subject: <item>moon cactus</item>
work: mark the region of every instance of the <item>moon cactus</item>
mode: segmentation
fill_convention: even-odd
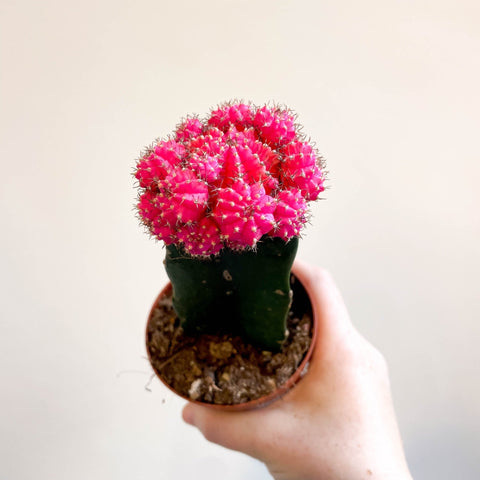
[[[169,138],[157,142],[146,150],[137,162],[135,176],[139,183],[138,215],[153,237],[167,245],[166,269],[173,286],[173,305],[187,334],[226,332],[241,335],[247,340],[266,350],[278,350],[284,340],[286,320],[291,300],[289,278],[301,231],[308,219],[308,202],[316,200],[324,189],[325,175],[323,159],[299,131],[293,111],[277,106],[257,107],[251,104],[234,102],[221,105],[206,118],[189,117],[180,124]]]

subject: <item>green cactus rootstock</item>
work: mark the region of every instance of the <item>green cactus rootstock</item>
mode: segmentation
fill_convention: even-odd
[[[192,335],[203,333],[227,333],[240,336],[263,350],[279,351],[285,338],[287,318],[292,298],[290,287],[290,273],[298,245],[298,236],[286,241],[278,237],[265,236],[258,243],[256,249],[239,251],[225,248],[217,255],[205,258],[194,257],[174,245],[168,245],[165,262],[166,270],[173,287],[173,306],[186,333]]]

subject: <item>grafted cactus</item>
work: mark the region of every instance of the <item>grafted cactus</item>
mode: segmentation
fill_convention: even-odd
[[[276,106],[257,107],[251,104],[238,102],[223,104],[203,120],[196,117],[188,118],[177,127],[171,138],[157,142],[142,155],[137,164],[135,175],[139,183],[138,213],[152,236],[167,244],[166,269],[172,282],[174,307],[187,333],[226,332],[242,335],[248,340],[266,350],[278,350],[284,340],[286,320],[290,303],[289,277],[301,230],[308,218],[307,202],[315,200],[324,189],[323,161],[312,145],[301,135],[290,110]]]

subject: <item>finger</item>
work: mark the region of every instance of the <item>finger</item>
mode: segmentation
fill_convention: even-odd
[[[346,307],[342,297],[331,275],[324,269],[317,267],[313,267],[303,262],[297,260],[294,265],[293,271],[304,286],[310,296],[314,313],[317,317],[319,321],[322,334],[320,337],[336,337],[344,335],[347,331],[355,329],[352,324]]]
[[[233,412],[228,412],[205,407],[192,403],[187,403],[183,410],[182,415],[185,422],[198,428],[207,440],[225,447],[234,450],[253,456],[257,456],[256,439],[258,435],[259,421],[259,411]],[[262,415],[265,413],[265,409],[261,411]]]

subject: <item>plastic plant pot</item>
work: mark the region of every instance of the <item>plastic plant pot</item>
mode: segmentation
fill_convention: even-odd
[[[310,313],[312,319],[311,330],[311,343],[301,362],[291,377],[284,383],[267,395],[247,402],[234,404],[217,404],[194,400],[176,391],[163,377],[161,373],[154,366],[149,348],[149,327],[155,310],[159,302],[163,297],[171,295],[172,291],[172,284],[168,283],[160,293],[153,304],[148,317],[146,332],[146,347],[149,360],[156,375],[165,386],[177,395],[190,402],[211,408],[232,411],[240,411],[253,409],[264,407],[281,398],[298,383],[307,372],[309,363],[311,359],[316,343],[318,332],[318,313],[315,307],[315,303],[310,301],[310,293],[303,284],[301,278],[295,273],[295,266],[292,270],[292,275],[294,279],[295,288],[300,294],[301,299],[293,297],[293,306],[297,300],[303,303],[300,308],[305,311]]]

